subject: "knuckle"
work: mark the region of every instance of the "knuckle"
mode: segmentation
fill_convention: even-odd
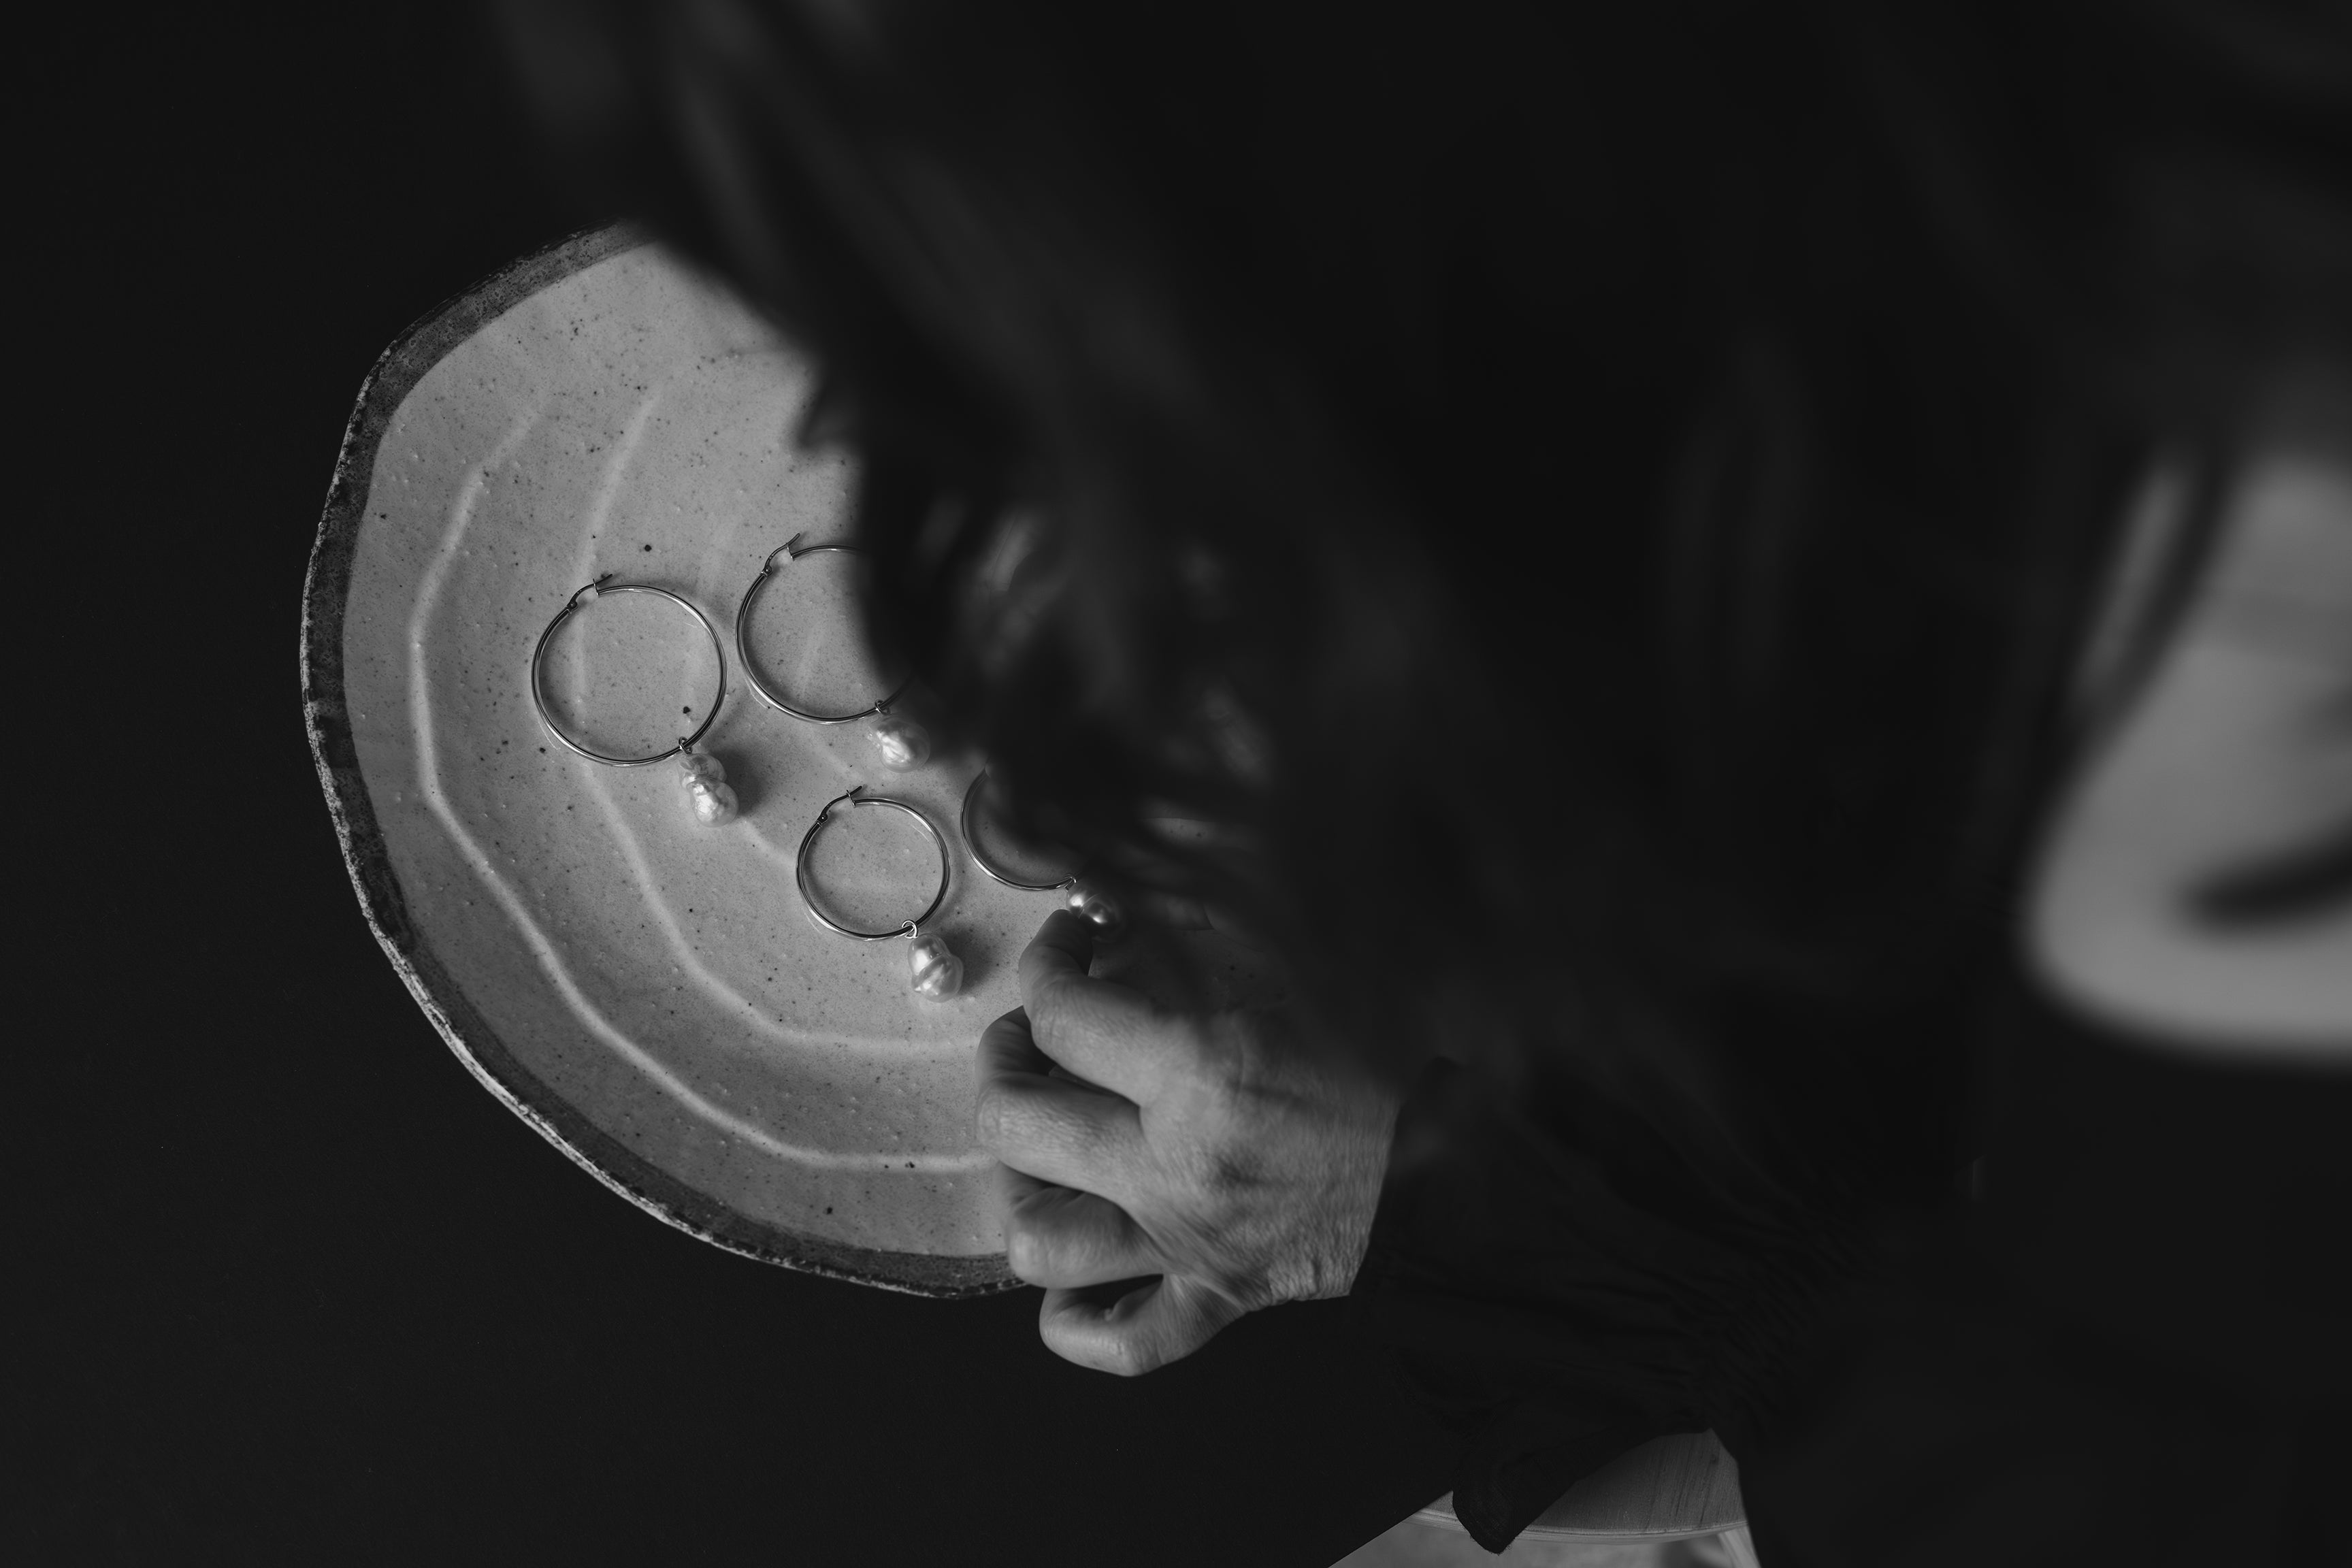
[[[1265,1184],[1265,1173],[1256,1152],[1244,1144],[1225,1144],[1207,1155],[1199,1181],[1208,1196],[1229,1200],[1241,1198]]]
[[[1223,1013],[1197,1024],[1193,1030],[1195,1044],[1192,1058],[1198,1081],[1222,1102],[1236,1103],[1248,1098],[1259,1075],[1256,1061],[1258,1054],[1253,1028],[1246,1017],[1235,1013]]]
[[[1212,1251],[1221,1250],[1217,1240],[1247,1215],[1259,1190],[1266,1184],[1266,1173],[1256,1152],[1244,1142],[1223,1138],[1201,1141],[1161,1167],[1172,1185],[1182,1194],[1190,1223],[1202,1232],[1198,1239]]]

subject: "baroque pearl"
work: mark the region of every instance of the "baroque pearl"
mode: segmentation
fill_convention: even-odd
[[[734,820],[739,814],[738,800],[730,786],[723,782],[713,783],[695,782],[690,793],[693,807],[698,821],[705,826],[717,826]]]
[[[1124,915],[1118,905],[1106,894],[1081,881],[1071,884],[1065,891],[1065,907],[1087,921],[1094,927],[1097,940],[1107,941],[1116,938],[1124,928]]]
[[[928,731],[921,724],[899,715],[886,712],[875,717],[870,725],[869,734],[884,765],[895,771],[904,772],[921,766],[930,756],[931,743]]]
[[[709,753],[689,746],[681,750],[678,759],[682,772],[680,782],[690,801],[697,821],[706,826],[719,826],[735,819],[739,813],[737,796],[726,782],[723,765]]]
[[[963,980],[963,964],[940,938],[928,935],[917,937],[910,946],[909,962],[912,988],[919,995],[930,1000],[946,1000],[958,994]]]

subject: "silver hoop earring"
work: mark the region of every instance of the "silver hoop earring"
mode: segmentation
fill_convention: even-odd
[[[1083,879],[1082,871],[1054,882],[1034,882],[1019,879],[990,862],[983,855],[973,829],[973,815],[979,794],[989,774],[983,770],[968,787],[960,810],[959,826],[969,856],[978,868],[1000,884],[1021,890],[1062,893],[1064,907],[1092,923],[1098,940],[1108,941],[1118,935],[1125,924],[1123,912],[1116,901]]]
[[[922,934],[920,926],[936,913],[949,890],[951,865],[945,840],[920,810],[890,797],[863,795],[861,784],[827,803],[804,835],[796,855],[796,882],[802,898],[812,917],[823,927],[843,936],[867,942],[909,938],[910,987],[929,1000],[945,1000],[956,994],[963,980],[963,963],[940,937]],[[878,931],[859,931],[836,920],[824,910],[812,888],[808,863],[810,849],[837,807],[846,802],[853,806],[880,806],[896,810],[913,819],[940,851],[940,875],[938,889],[921,913],[891,929]]]
[[[677,756],[684,774],[681,781],[698,822],[717,826],[735,819],[739,813],[737,799],[718,760],[696,745],[716,720],[725,697],[727,672],[722,644],[715,628],[698,608],[677,594],[646,584],[614,584],[608,572],[575,592],[541,633],[531,657],[528,680],[534,707],[549,735],[573,753],[604,765],[626,768],[648,765]],[[667,749],[644,757],[617,757],[595,752],[562,731],[548,709],[541,687],[541,669],[545,653],[559,628],[582,607],[604,595],[626,593],[648,594],[684,608],[706,632],[719,663],[719,685],[698,728]]]
[[[760,593],[778,570],[777,556],[782,555],[787,563],[811,554],[832,552],[866,554],[858,546],[835,544],[803,546],[797,534],[766,557],[760,573],[744,593],[736,616],[736,644],[744,676],[755,693],[771,707],[795,719],[814,724],[835,725],[869,719],[868,736],[887,768],[903,772],[917,768],[929,759],[932,748],[928,731],[918,722],[891,711],[891,706],[905,690],[905,682],[866,708],[847,714],[824,715],[798,707],[771,689],[761,677],[748,647],[748,628],[752,606]]]

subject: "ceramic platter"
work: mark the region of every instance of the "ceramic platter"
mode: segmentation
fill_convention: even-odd
[[[846,540],[849,467],[790,439],[812,385],[805,364],[751,314],[628,231],[603,229],[523,260],[416,326],[389,350],[361,393],[311,561],[301,634],[306,710],[314,752],[362,907],[385,952],[438,1031],[485,1087],[608,1186],[667,1222],[749,1257],[881,1286],[944,1297],[1007,1288],[993,1166],[971,1136],[973,1044],[988,1021],[1018,1005],[1015,960],[1054,898],[1004,888],[973,871],[955,825],[980,758],[945,756],[909,774],[887,772],[860,726],[811,727],[759,702],[735,657],[737,606],[765,558],[788,539]],[[714,829],[693,820],[675,762],[627,770],[593,765],[551,742],[530,703],[533,644],[575,589],[605,573],[679,594],[709,616],[726,654],[725,696],[703,745],[722,762],[742,804],[740,819]],[[961,996],[929,1004],[909,990],[905,942],[856,943],[817,928],[794,889],[795,849],[824,803],[858,783],[916,805],[946,838],[953,866],[937,931],[968,967]],[[649,595],[606,595],[589,604],[551,643],[541,689],[566,727],[617,755],[658,750],[705,717],[720,679],[709,637],[685,613]],[[843,711],[878,695],[855,625],[854,555],[795,560],[757,603],[747,639],[764,679],[803,705]],[[912,913],[938,881],[939,852],[894,813],[860,809],[819,839],[818,882],[837,914],[884,926]],[[1195,963],[1255,990],[1247,952],[1204,930],[1184,935]]]

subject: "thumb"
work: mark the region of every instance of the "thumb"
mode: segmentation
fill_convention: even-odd
[[[1047,1289],[1040,1312],[1040,1334],[1047,1347],[1068,1361],[1094,1369],[1129,1377],[1149,1372],[1191,1353],[1246,1310],[1241,1305],[1206,1285],[1179,1275],[1103,1287]]]

